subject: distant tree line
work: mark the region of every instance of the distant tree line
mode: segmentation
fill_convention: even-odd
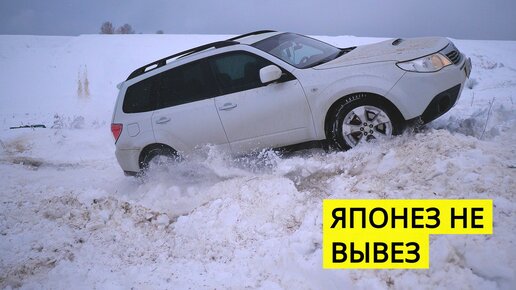
[[[102,34],[134,34],[135,32],[130,24],[125,24],[115,29],[114,25],[110,21],[106,21],[101,25],[100,32]],[[163,30],[159,30],[155,32],[157,33],[155,34],[164,34]]]
[[[135,32],[130,24],[125,24],[115,29],[114,25],[109,21],[105,21],[101,26],[100,31],[101,34],[134,34]]]

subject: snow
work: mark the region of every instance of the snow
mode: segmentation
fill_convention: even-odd
[[[326,153],[321,150],[305,150],[285,157],[268,150],[255,157],[234,158],[211,147],[202,148],[185,163],[151,171],[145,182],[123,175],[114,156],[114,145],[109,126],[117,90],[115,86],[134,69],[148,62],[187,48],[227,37],[198,35],[142,35],[114,36],[85,35],[76,37],[0,36],[0,200],[0,288],[45,289],[127,289],[132,288],[221,289],[516,289],[515,213],[516,121],[516,42],[454,40],[458,48],[470,56],[474,65],[471,78],[458,103],[452,110],[429,125],[421,132],[410,132],[379,144],[366,144],[347,152]],[[430,270],[323,270],[321,254],[321,205],[324,198],[488,198],[494,201],[494,235],[439,235],[430,237]],[[343,47],[376,42],[384,39],[344,36],[319,38]],[[46,124],[47,129],[8,129],[12,126]],[[89,95],[84,92],[87,78]]]

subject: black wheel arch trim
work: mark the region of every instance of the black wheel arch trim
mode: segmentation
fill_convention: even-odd
[[[339,109],[341,105],[348,103],[350,99],[356,96],[358,100],[365,97],[374,101],[379,102],[379,104],[384,106],[392,112],[393,112],[395,120],[393,120],[403,125],[406,121],[398,108],[389,100],[383,96],[374,93],[366,92],[355,92],[342,97],[337,100],[331,105],[326,114],[324,122],[324,130],[326,139],[331,139],[332,137],[331,133],[332,125],[334,120],[335,114],[337,114]]]
[[[144,147],[140,152],[138,162],[140,169],[144,169],[146,164],[145,158],[154,150],[158,150],[164,153],[165,155],[176,156],[178,155],[176,150],[169,146],[165,144],[161,143],[153,143]]]

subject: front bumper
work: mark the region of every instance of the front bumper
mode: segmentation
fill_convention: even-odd
[[[434,97],[421,116],[423,123],[427,123],[432,121],[436,119],[451,109],[455,104],[458,99],[459,95],[461,91],[461,83],[451,88],[440,93]]]
[[[440,93],[434,97],[421,116],[422,123],[428,123],[436,119],[447,112],[455,105],[459,98],[462,90],[462,83],[455,86]],[[469,78],[471,71],[472,66],[470,58],[467,58],[460,70],[465,72],[466,78]],[[464,57],[464,55],[461,56]]]
[[[399,109],[405,120],[410,120],[425,114],[427,119],[431,121],[448,111],[459,99],[466,80],[469,76],[471,71],[471,60],[462,54],[458,63],[447,66],[439,71],[430,73],[406,72],[396,84],[389,92],[387,96],[396,106]],[[442,93],[450,96],[449,101],[449,105],[446,105]],[[436,108],[436,102],[440,107]],[[447,91],[453,89],[452,93]]]

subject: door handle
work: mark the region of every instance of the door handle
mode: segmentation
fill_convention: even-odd
[[[222,111],[229,110],[230,110],[237,107],[237,104],[229,103],[225,103],[224,105],[218,108],[218,109]]]
[[[157,121],[156,119],[156,124],[164,124],[172,120],[168,117],[163,117],[159,118]]]

